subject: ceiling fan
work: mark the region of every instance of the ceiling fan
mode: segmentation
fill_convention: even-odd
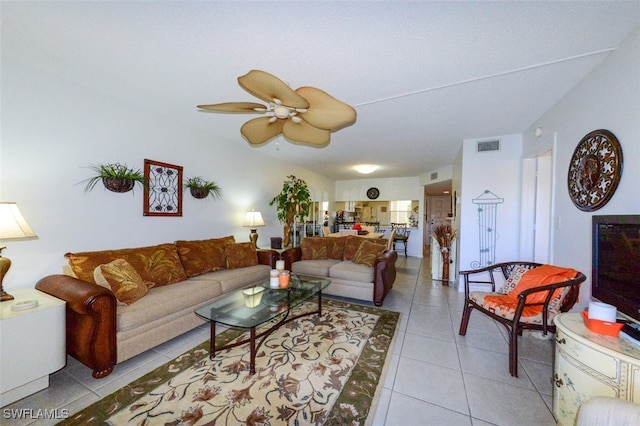
[[[353,107],[338,100],[322,90],[312,87],[300,87],[294,91],[282,80],[264,71],[252,70],[245,75],[238,77],[238,84],[249,93],[265,101],[267,105],[250,102],[232,102],[207,105],[198,105],[198,109],[220,112],[255,113],[268,114],[268,116],[249,120],[241,128],[241,134],[253,145],[262,145],[281,134],[287,139],[295,143],[321,148],[329,145],[331,133],[354,123],[356,119],[356,112]]]

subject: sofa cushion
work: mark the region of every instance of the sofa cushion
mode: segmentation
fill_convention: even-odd
[[[373,268],[361,264],[357,264],[349,261],[342,261],[331,267],[329,271],[329,278],[341,279],[342,280],[358,282],[371,283],[374,281],[374,272]]]
[[[125,259],[117,259],[107,264],[100,265],[94,269],[94,279],[97,284],[112,290],[118,302],[121,304],[129,305],[141,299],[148,291],[148,287],[132,266]],[[151,288],[153,283],[148,283]]]
[[[329,270],[337,264],[341,263],[341,260],[329,259],[325,259],[321,260],[303,260],[295,262],[291,265],[292,272],[298,274],[315,276],[320,277],[329,277]]]
[[[202,240],[179,240],[175,242],[180,259],[183,266],[188,277],[190,277],[207,272],[223,269],[226,267],[226,259],[225,254],[227,245],[235,243],[234,236],[228,236],[226,237]]]
[[[268,281],[271,268],[269,265],[263,265],[258,265],[235,269],[225,269],[204,274],[190,278],[191,280],[215,281],[220,283],[222,291],[226,293],[230,291],[250,285]]]
[[[304,260],[310,260],[327,259],[327,238],[321,237],[313,237],[311,238],[303,238],[301,242],[301,258]]]
[[[237,243],[229,244],[225,247],[226,267],[228,269],[235,269],[258,265],[258,261],[256,247],[253,242],[247,242],[245,243]]]
[[[382,253],[386,246],[381,246],[381,245],[369,240],[363,239],[363,240],[353,258],[353,262],[357,264],[361,264],[366,266],[373,267],[378,256]]]
[[[332,259],[343,260],[344,254],[344,250],[347,237],[326,237],[327,254],[327,258]]]
[[[146,296],[135,303],[127,306],[119,306],[116,313],[117,331],[121,332],[131,330],[161,318],[165,318],[179,311],[193,307],[194,310],[201,305],[203,301],[208,301],[222,294],[220,283],[213,280],[200,280],[188,279],[175,285],[166,286],[150,289]]]
[[[343,260],[352,261],[361,244],[365,239],[361,237],[355,236],[347,236],[345,242],[344,249]]]
[[[185,280],[187,277],[174,244],[167,243],[154,246],[88,252],[70,253],[65,254],[74,273],[81,280],[95,283],[94,276],[94,271],[97,266],[109,263],[117,259],[125,259],[140,275],[145,282],[153,282],[156,287]]]

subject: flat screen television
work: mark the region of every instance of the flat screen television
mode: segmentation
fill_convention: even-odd
[[[615,306],[619,312],[633,318],[636,322],[640,322],[640,215],[593,215],[592,223],[592,297],[600,301]]]

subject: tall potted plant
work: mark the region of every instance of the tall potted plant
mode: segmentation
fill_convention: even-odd
[[[443,264],[442,265],[442,275],[441,279],[444,283],[444,285],[448,285],[449,280],[450,254],[453,239],[456,237],[456,231],[448,224],[441,224],[434,227],[432,234],[432,237],[435,239],[439,246]]]
[[[284,228],[283,243],[285,247],[289,246],[291,230],[295,223],[296,219],[303,221],[308,214],[312,200],[308,187],[305,181],[289,174],[283,184],[282,191],[272,199],[269,205],[276,205],[278,219],[284,224]]]

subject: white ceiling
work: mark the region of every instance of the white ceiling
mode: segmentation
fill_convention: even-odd
[[[340,2],[212,1],[13,2],[1,1],[2,60],[20,60],[189,125],[211,132],[213,142],[224,141],[275,156],[336,179],[361,178],[351,167],[358,163],[375,163],[381,168],[369,177],[400,177],[421,175],[451,164],[463,139],[524,132],[640,25],[640,1],[519,2],[440,2],[344,1]],[[295,88],[305,85],[318,87],[357,109],[357,123],[333,134],[331,144],[324,150],[294,145],[280,137],[262,148],[251,148],[238,131],[243,122],[256,116],[198,112],[196,104],[257,100],[238,86],[236,78],[254,68],[275,74]]]

